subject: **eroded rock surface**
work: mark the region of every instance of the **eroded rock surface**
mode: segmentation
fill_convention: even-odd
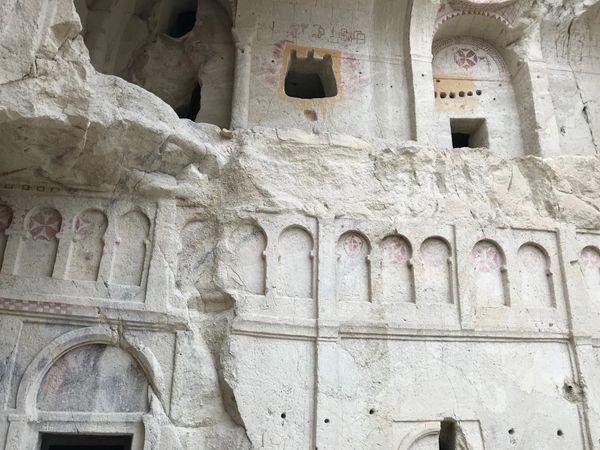
[[[465,0],[276,2],[263,0],[136,1],[7,0],[0,8],[0,433],[0,449],[22,450],[69,443],[79,435],[83,446],[102,434],[102,444],[137,450],[205,449],[599,449],[600,385],[600,160],[600,1]]]

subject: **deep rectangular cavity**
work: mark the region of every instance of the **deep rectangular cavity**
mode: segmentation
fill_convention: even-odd
[[[42,434],[42,441],[41,450],[131,450],[131,443],[132,439],[131,435],[118,435],[114,436],[104,435],[46,434]]]
[[[465,147],[476,148],[488,148],[489,144],[487,125],[485,119],[481,118],[452,118],[450,121],[450,125],[452,136],[452,140],[453,148],[461,148]]]

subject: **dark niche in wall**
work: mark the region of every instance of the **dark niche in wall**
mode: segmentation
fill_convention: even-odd
[[[194,28],[196,21],[196,9],[179,12],[169,27],[168,35],[174,38],[178,38],[182,37],[188,33]]]
[[[42,434],[42,441],[41,450],[130,450],[132,440],[131,436],[125,435],[114,436],[98,435],[84,435],[62,434]]]
[[[189,103],[185,106],[177,109],[176,112],[180,118],[185,118],[194,121],[199,113],[201,106],[201,85],[197,82],[191,95]]]
[[[184,36],[194,29],[196,22],[196,12],[198,9],[198,0],[179,0],[171,3],[171,8],[167,32],[168,35],[174,38],[179,38]]]
[[[451,419],[444,419],[441,423],[441,427],[439,435],[439,450],[456,450],[457,436],[457,425],[455,421]]]
[[[288,70],[286,74],[284,87],[286,96],[303,99],[314,99],[332,97],[337,95],[337,85],[332,63],[332,59],[331,55],[324,55],[323,58],[315,58],[313,50],[309,51],[306,58],[299,58],[295,49],[290,55]]]
[[[452,136],[452,144],[453,148],[461,148],[465,147],[476,148],[487,148],[489,145],[487,125],[485,119],[458,118],[450,119],[450,124]]]

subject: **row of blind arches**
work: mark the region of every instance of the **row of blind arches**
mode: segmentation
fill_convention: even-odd
[[[144,212],[136,209],[127,212],[116,219],[113,227],[109,226],[108,218],[104,212],[94,208],[85,210],[76,216],[69,227],[63,225],[63,216],[57,209],[50,207],[41,207],[35,208],[26,214],[21,227],[13,223],[13,210],[7,205],[0,205],[0,262],[3,268],[8,262],[8,246],[11,236],[15,236],[17,249],[16,254],[10,256],[15,257],[13,273],[22,276],[33,276],[52,277],[55,272],[56,261],[60,259],[61,241],[71,241],[63,248],[67,253],[67,263],[66,278],[74,280],[96,281],[101,277],[117,284],[137,286],[141,284],[146,260],[150,221]],[[112,244],[115,244],[111,261],[103,260]],[[106,273],[101,273],[102,265],[106,266]]]
[[[357,231],[347,231],[339,237],[336,247],[336,295],[338,300],[361,301],[370,301],[375,293],[379,298],[415,302],[415,284],[418,283],[424,302],[453,303],[453,285],[452,252],[450,244],[442,237],[430,237],[423,241],[417,254],[413,254],[413,249],[408,239],[400,235],[390,235],[381,240],[378,247],[373,248],[365,235]],[[512,302],[509,288],[510,282],[516,283],[521,305],[529,307],[556,307],[556,296],[550,258],[546,250],[536,243],[526,243],[520,246],[517,253],[516,270],[512,271],[512,276],[518,276],[519,280],[509,280],[505,254],[499,244],[491,240],[481,240],[473,246],[470,257],[476,301],[479,306],[510,306]],[[276,288],[278,295],[311,298],[314,291],[314,241],[310,232],[302,227],[292,226],[280,233],[277,245]],[[254,294],[265,295],[267,235],[258,227],[250,227],[245,238],[238,243],[239,259],[244,265],[237,273],[240,277],[239,284]],[[580,261],[588,286],[600,287],[600,250],[587,246],[581,253]]]
[[[505,254],[496,242],[489,240],[482,240],[473,247],[471,254],[473,264],[475,295],[479,306],[510,306],[512,302],[509,287],[510,283]],[[518,267],[514,274],[518,274],[517,286],[521,305],[529,307],[556,307],[556,295],[554,289],[553,275],[550,262],[550,258],[546,250],[537,244],[525,243],[518,249],[517,256]]]
[[[415,302],[413,263],[413,250],[408,240],[401,235],[390,235],[384,238],[376,250],[372,249],[367,237],[357,231],[347,231],[339,237],[336,247],[336,290],[338,299],[348,301],[370,301],[374,295],[381,298]],[[312,298],[314,291],[316,249],[312,235],[307,229],[299,226],[291,226],[282,231],[277,239],[276,262],[273,266],[276,291],[278,295],[289,297]],[[248,226],[237,231],[237,235],[234,239],[238,265],[232,274],[233,281],[241,288],[253,294],[264,295],[266,291],[267,255],[267,236],[258,226]],[[430,237],[421,244],[419,257],[424,269],[419,272],[423,291],[428,301],[453,303],[451,248],[445,239],[438,237]]]
[[[60,241],[70,235],[68,279],[97,281],[106,242],[111,240],[118,243],[112,263],[112,281],[119,284],[140,285],[147,252],[146,246],[151,223],[144,213],[138,210],[132,210],[117,218],[115,228],[109,229],[106,215],[98,209],[87,209],[75,217],[68,233],[63,230],[63,216],[55,208],[44,207],[32,209],[25,217],[22,230],[15,230],[20,244],[15,272],[19,275],[52,276]],[[371,300],[374,283],[378,286],[380,296],[403,301],[414,301],[413,249],[409,241],[401,235],[390,235],[382,240],[377,250],[373,251],[368,238],[358,231],[347,231],[340,236],[337,243],[337,298],[343,300]],[[314,242],[310,231],[299,226],[291,226],[280,234],[278,244],[277,292],[283,296],[311,298],[314,290]],[[482,240],[474,246],[471,253],[477,304],[491,306],[511,305],[505,256],[500,246],[491,240]],[[537,244],[527,243],[518,250],[518,282],[522,303],[531,306],[554,307],[556,303],[549,255]],[[451,246],[443,238],[430,237],[421,244],[418,259],[426,270],[419,282],[428,301],[452,302]],[[240,260],[245,263],[239,274],[245,288],[254,294],[264,294],[266,269],[265,252],[267,240],[263,231],[257,227],[252,227],[239,242]],[[580,265],[589,289],[600,289],[600,250],[589,246],[583,249],[580,256]],[[0,205],[0,262],[4,261],[9,235],[8,230],[13,221],[13,211],[8,205]],[[370,272],[374,262],[376,267],[375,276]],[[118,240],[117,235],[127,237]]]

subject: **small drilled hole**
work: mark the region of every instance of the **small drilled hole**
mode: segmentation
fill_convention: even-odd
[[[438,79],[435,81],[438,83],[440,83],[440,80]]]
[[[281,412],[281,417],[282,419],[286,419],[286,414],[284,411],[282,414]]]
[[[482,91],[480,90],[476,90],[476,93],[479,97],[482,93]]]
[[[460,91],[459,93],[459,97],[463,97],[465,96],[465,92],[464,91]]]
[[[563,431],[560,429],[558,429],[557,432],[557,436],[563,436]]]
[[[445,97],[446,99],[447,94],[445,92],[441,92],[443,93],[440,93],[440,98],[444,99]]]
[[[330,421],[327,417],[325,420],[324,418],[324,423],[326,423],[326,424],[330,423]]]
[[[508,430],[508,433],[511,435],[513,435],[515,431],[512,427],[511,429]]]
[[[434,92],[434,98],[437,98],[438,97],[438,93],[436,92]]]
[[[473,96],[473,92],[472,91],[468,91],[470,92],[467,92],[467,96]]]
[[[369,410],[369,414],[372,415],[375,413],[375,408],[374,410],[373,408]]]
[[[456,97],[456,94],[453,92],[452,91],[449,95],[449,97],[453,99],[454,98]]]

